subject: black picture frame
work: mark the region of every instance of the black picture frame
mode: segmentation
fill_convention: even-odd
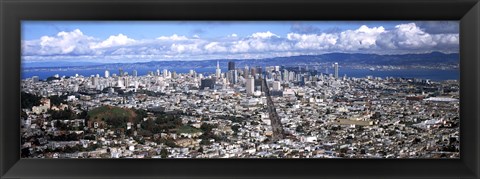
[[[105,0],[0,0],[1,31],[0,68],[0,178],[453,178],[480,178],[479,98],[480,88],[479,78],[480,64],[480,4],[478,0],[296,0],[140,0],[121,0],[117,1]],[[461,159],[455,159],[159,159],[55,159],[51,160],[33,159],[20,159],[19,119],[20,109],[20,20],[460,20],[460,73]]]

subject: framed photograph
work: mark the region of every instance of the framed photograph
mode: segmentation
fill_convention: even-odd
[[[480,177],[479,152],[479,80],[480,6],[476,0],[406,1],[254,1],[112,1],[104,0],[24,1],[3,0],[1,4],[1,92],[1,178],[294,178],[476,178]]]

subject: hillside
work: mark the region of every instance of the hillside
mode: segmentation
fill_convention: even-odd
[[[87,117],[89,120],[98,121],[104,121],[109,125],[111,125],[115,127],[123,127],[125,126],[127,122],[132,122],[135,120],[136,114],[133,110],[129,109],[111,106],[102,106],[88,111]]]

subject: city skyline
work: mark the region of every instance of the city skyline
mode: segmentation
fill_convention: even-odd
[[[322,21],[262,21],[256,22],[244,21],[174,21],[140,22],[84,21],[74,22],[58,21],[22,21],[22,63],[63,61],[112,63],[116,62],[129,63],[151,61],[174,60],[242,59],[254,59],[289,56],[322,54],[334,52],[355,53],[392,54],[425,53],[436,51],[446,53],[458,53],[458,34],[459,30],[458,21]]]
[[[22,158],[425,158],[460,158],[460,66],[458,21],[307,21],[259,21],[253,22],[227,21],[190,21],[122,22],[100,21],[22,21],[21,112],[19,116],[21,140],[20,153]]]
[[[34,77],[22,80],[22,107],[21,124],[22,138],[21,157],[26,158],[459,158],[459,84],[457,79],[437,82],[426,79],[365,76],[364,78],[340,77],[338,63],[332,64],[334,70],[329,74],[321,73],[312,68],[275,66],[234,68],[223,72],[218,61],[214,73],[204,75],[193,70],[186,73],[177,73],[164,69],[141,76],[118,69],[118,75],[107,70],[104,75],[62,77],[57,75],[45,80]],[[234,67],[236,63],[223,64]]]

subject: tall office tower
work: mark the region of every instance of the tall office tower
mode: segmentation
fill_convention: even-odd
[[[177,76],[177,75],[176,71],[174,71],[171,76],[174,80]]]
[[[92,80],[92,84],[93,86],[97,86],[98,84],[98,78],[97,77],[93,77]]]
[[[226,75],[226,79],[227,79],[229,83],[234,84],[234,72],[236,71],[233,70],[231,70],[227,72]]]
[[[160,76],[160,71],[161,70],[157,69],[156,74],[156,76]]]
[[[284,82],[285,81],[289,81],[289,71],[285,69],[284,68],[283,77]]]
[[[247,79],[249,75],[249,70],[248,66],[245,66],[244,70],[244,74],[243,74],[245,79]]]
[[[255,89],[259,89],[259,91],[262,91],[262,84],[263,80],[259,78],[255,78],[257,79],[254,79],[254,83]],[[258,74],[257,75],[258,77]]]
[[[133,70],[132,75],[135,77],[139,76],[138,75],[138,71],[137,70]]]
[[[228,63],[228,71],[235,70],[235,62],[231,61],[229,62]]]
[[[168,77],[168,71],[169,70],[165,69],[163,71],[163,77],[166,78]]]
[[[260,74],[258,75],[262,76],[262,67],[258,66],[256,68],[256,74]]]
[[[119,76],[123,76],[124,74],[124,72],[122,68],[119,68]]]
[[[295,79],[295,72],[291,71],[290,73],[289,71],[288,81],[294,81]]]
[[[338,69],[339,71],[338,67],[338,63],[334,63],[334,67],[335,73],[334,71],[335,75],[335,78],[338,79]]]
[[[246,81],[246,91],[248,95],[252,95],[254,92],[255,82],[253,77],[248,77]]]
[[[232,79],[233,76],[232,71],[227,71],[225,74],[225,79],[226,77],[227,81],[231,83]]]
[[[221,70],[219,66],[219,61],[217,61],[216,74],[216,78],[220,78],[221,76]]]
[[[275,91],[281,91],[281,83],[278,81],[273,81],[273,85],[272,83],[273,89]]]
[[[233,79],[232,83],[235,84],[238,82],[237,70],[232,70],[233,75]]]
[[[104,78],[109,78],[110,76],[110,72],[107,70],[105,70],[104,76],[106,77]]]
[[[280,66],[275,66],[274,69],[276,71],[280,71]]]
[[[253,77],[255,77],[256,73],[256,69],[257,68],[254,67],[250,68],[250,75]]]
[[[124,86],[127,87],[129,86],[129,81],[128,77],[125,77],[124,80]]]

